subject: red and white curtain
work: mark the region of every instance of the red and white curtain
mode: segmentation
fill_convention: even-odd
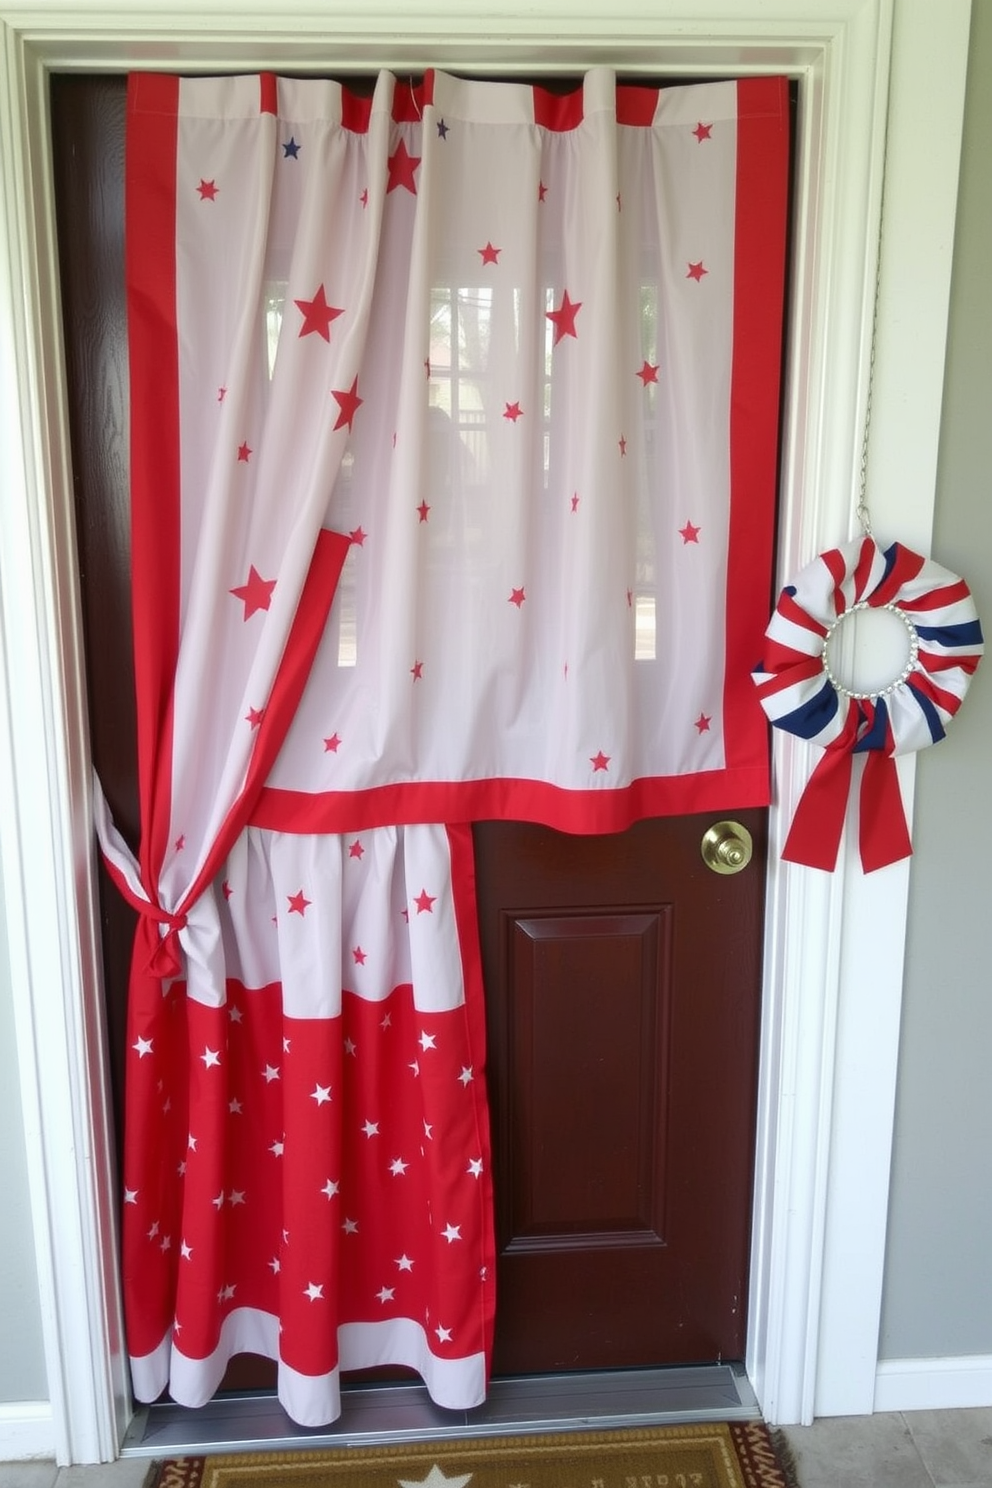
[[[129,88],[126,219],[132,402],[133,565],[142,839],[133,857],[98,799],[100,842],[120,888],[142,912],[130,988],[123,1214],[124,1287],[135,1394],[201,1404],[216,1390],[231,1355],[247,1350],[279,1360],[279,1397],[297,1422],[319,1426],[338,1414],[340,1371],[392,1363],[416,1367],[441,1405],[467,1409],[484,1395],[495,1303],[482,1001],[470,821],[524,818],[570,832],[619,831],[640,817],[767,803],[766,725],[751,684],[770,598],[786,206],[788,95],[781,78],[655,89],[623,86],[596,69],[573,94],[431,74],[417,88],[383,73],[370,97],[315,79],[134,77]]]

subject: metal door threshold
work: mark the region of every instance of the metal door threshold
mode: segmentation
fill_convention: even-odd
[[[470,1411],[448,1411],[435,1406],[422,1385],[359,1386],[342,1390],[342,1415],[332,1426],[313,1429],[299,1427],[289,1419],[271,1392],[224,1395],[195,1411],[167,1403],[139,1408],[121,1449],[124,1457],[157,1457],[290,1448],[315,1448],[444,1441],[475,1437],[699,1422],[760,1419],[760,1409],[741,1364],[551,1375],[493,1380],[486,1403]]]

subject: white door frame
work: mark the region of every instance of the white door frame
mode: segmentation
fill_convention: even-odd
[[[887,107],[889,123],[870,485],[876,531],[925,550],[931,531],[971,0],[810,0],[609,0],[437,0],[408,9],[403,0],[291,0],[276,13],[270,0],[110,0],[99,6],[80,0],[0,0],[0,851],[55,1452],[63,1464],[114,1458],[131,1410],[123,1355],[84,674],[58,289],[47,93],[50,71],[424,68],[550,73],[605,62],[629,73],[705,75],[784,71],[801,81],[779,578],[851,533],[867,380]],[[847,846],[834,876],[781,865],[776,854],[810,765],[807,748],[776,740],[747,1367],[768,1421],[786,1423],[873,1409],[910,865],[863,877]],[[911,800],[912,764],[902,780]]]

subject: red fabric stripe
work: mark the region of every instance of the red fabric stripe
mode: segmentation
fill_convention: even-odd
[[[810,615],[797,601],[793,595],[783,591],[778,601],[777,610],[783,618],[803,629],[821,637],[827,637],[827,627]]]
[[[394,91],[392,115],[394,121],[414,123],[421,121],[425,105],[433,101],[433,70],[426,75],[423,83],[415,85],[411,80],[403,81],[397,80]]]
[[[855,603],[860,602],[864,596],[866,588],[870,579],[871,570],[875,555],[875,545],[871,539],[866,537],[862,543],[861,550],[854,574],[855,594]]]
[[[977,669],[981,656],[975,654],[952,656],[947,656],[922,650],[918,653],[920,664],[930,673],[959,668],[969,674],[973,674]]]
[[[749,676],[756,657],[761,654],[772,581],[772,553],[777,492],[779,392],[781,368],[789,146],[788,84],[784,78],[753,78],[737,83],[738,123],[734,306],[734,351],[731,390],[731,495],[726,603],[726,657],[723,731],[728,771],[767,754],[767,724]]]
[[[942,689],[925,674],[916,671],[908,683],[911,690],[916,690],[950,715],[956,714],[960,706],[962,700],[955,694]]]
[[[534,121],[538,126],[557,132],[564,132],[575,128],[583,121],[584,97],[582,87],[564,95],[555,94],[543,88],[534,86],[533,93]]]
[[[617,124],[638,127],[648,127],[652,125],[656,115],[660,89],[634,85],[618,85],[616,91],[616,108]]]
[[[765,806],[771,800],[767,767],[751,765],[734,769],[638,780],[622,790],[570,791],[539,781],[520,779],[489,779],[460,782],[408,782],[353,792],[306,793],[264,787],[250,816],[250,825],[291,832],[351,832],[383,825],[441,821],[451,823],[490,819],[510,819],[542,823],[564,832],[592,834],[622,831],[644,816],[689,814],[738,806]]]
[[[367,133],[369,126],[372,108],[372,97],[359,95],[343,87],[341,96],[342,128],[354,133]]]
[[[821,555],[822,560],[827,568],[834,582],[834,590],[833,603],[836,616],[846,613],[847,603],[842,587],[847,571],[844,556],[836,548]]]
[[[278,114],[278,84],[276,75],[271,73],[263,73],[259,75],[260,91],[260,113]]]
[[[863,871],[868,873],[910,856],[912,849],[895,763],[889,754],[874,752],[867,757],[861,783],[859,829],[859,848]]]
[[[465,1014],[474,1066],[481,1072],[486,1064],[485,1000],[477,902],[474,847],[471,825],[464,823],[446,827],[449,845],[454,912],[460,949],[465,996]],[[483,1159],[486,1181],[478,1185],[478,1229],[484,1238],[487,1281],[478,1291],[481,1312],[480,1330],[485,1342],[486,1374],[489,1378],[495,1319],[495,1246],[492,1223],[491,1194],[491,1147],[488,1105],[485,1099],[477,1098],[474,1105],[477,1134],[477,1150]]]
[[[172,740],[171,697],[179,646],[180,545],[179,386],[176,316],[176,215],[179,78],[148,73],[129,77],[125,177],[127,235],[125,247],[130,382],[130,460],[133,592],[140,598],[133,611],[135,660],[139,794],[142,829],[140,864],[144,886],[155,886],[168,843],[171,796]]]
[[[968,599],[970,595],[969,587],[962,578],[955,583],[943,586],[917,598],[900,601],[900,606],[912,614],[919,612],[930,611],[955,604]]]
[[[900,544],[896,544],[896,557],[891,570],[886,578],[871,597],[871,606],[881,606],[897,599],[899,590],[917,576],[926,562],[925,557],[916,553]]]

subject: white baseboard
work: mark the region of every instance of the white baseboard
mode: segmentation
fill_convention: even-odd
[[[36,1459],[55,1459],[55,1433],[51,1404],[47,1402],[26,1402],[0,1403],[0,1462]]]
[[[992,1355],[891,1360],[880,1361],[877,1367],[874,1407],[875,1412],[947,1409],[992,1406]]]

